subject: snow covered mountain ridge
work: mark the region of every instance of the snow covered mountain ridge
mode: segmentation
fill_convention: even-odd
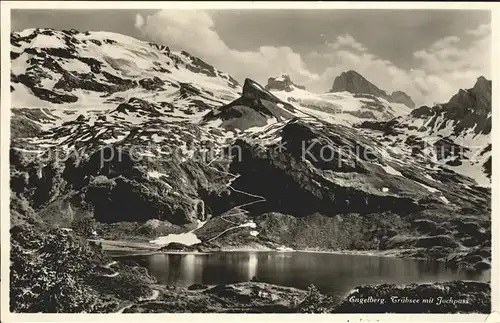
[[[29,29],[11,34],[12,83],[11,87],[13,108],[56,108],[60,110],[78,110],[83,112],[87,109],[102,110],[113,109],[117,103],[125,103],[133,97],[165,105],[175,104],[179,110],[201,117],[199,113],[236,99],[242,88],[234,78],[186,52],[172,52],[168,47],[137,40],[127,36],[106,32],[79,32],[75,30],[58,31],[50,29]],[[317,94],[307,91],[304,87],[294,84],[287,75],[269,79],[266,88],[285,101],[296,105],[306,113],[328,119],[333,122],[350,124],[369,119],[384,120],[409,113],[409,109],[402,104],[390,102],[385,98],[367,94],[360,96],[349,92]]]
[[[324,93],[316,93],[308,91],[305,87],[296,84],[286,75],[269,78],[268,83],[265,88],[270,92],[284,101],[294,105],[301,112],[301,116],[313,116],[331,123],[351,125],[368,120],[388,120],[400,116],[407,115],[412,109],[402,102],[394,102],[388,97],[384,95],[378,95],[375,91],[355,92],[350,89],[339,91]]]
[[[157,101],[177,101],[185,110],[197,105],[189,100],[198,100],[208,105],[219,104],[235,97],[240,88],[238,82],[230,76],[186,52],[173,52],[167,47],[141,41],[123,35],[107,32],[87,32],[81,33],[75,30],[56,31],[49,29],[28,29],[21,32],[15,32],[11,34],[12,85],[11,89],[14,107],[53,106],[61,103],[66,108],[113,108],[116,102],[123,102],[132,97],[153,98]]]
[[[368,121],[361,124],[361,128],[369,128],[370,132],[374,130],[384,134],[384,141],[393,145],[411,145],[415,155],[424,155],[436,162],[442,163],[445,167],[454,171],[473,178],[482,185],[489,186],[491,179],[491,132],[492,122],[491,99],[492,83],[481,75],[473,87],[467,90],[461,89],[447,102],[433,107],[423,106],[413,110],[410,114],[396,118],[386,122],[372,122]]]
[[[309,92],[305,87],[295,84],[287,74],[269,78],[268,84],[264,87],[248,79],[242,88],[232,76],[185,52],[173,52],[166,46],[149,43],[118,34],[106,32],[79,32],[75,30],[28,29],[11,34],[11,90],[15,124],[22,123],[24,129],[63,133],[57,126],[68,127],[65,123],[81,120],[79,128],[72,127],[64,141],[70,147],[86,138],[87,131],[97,131],[103,144],[108,144],[126,136],[128,129],[156,119],[171,123],[184,122],[195,125],[200,123],[217,128],[221,124],[232,131],[245,132],[249,127],[255,132],[281,120],[295,118],[316,118],[324,122],[349,126],[381,122],[406,128],[400,136],[418,137],[432,145],[440,140],[423,137],[440,136],[455,141],[460,140],[459,146],[478,146],[485,151],[481,167],[488,163],[489,128],[491,130],[491,82],[481,77],[472,90],[460,90],[447,104],[431,108],[421,107],[412,111],[414,104],[404,92],[397,91],[389,95],[354,71],[348,71],[335,78],[331,92],[322,94]],[[479,167],[458,165],[457,161],[448,161],[449,167],[466,168],[465,173],[472,174],[471,170]],[[96,128],[105,120],[113,128],[112,132]],[[40,145],[51,145],[55,138],[34,140]],[[236,113],[245,116],[240,118],[229,117]],[[61,144],[63,139],[59,136],[54,143]],[[219,112],[226,111],[216,117]]]

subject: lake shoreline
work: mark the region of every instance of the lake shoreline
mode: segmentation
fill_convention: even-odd
[[[266,247],[258,248],[214,248],[203,251],[159,250],[163,247],[146,242],[122,240],[94,239],[87,240],[89,241],[100,244],[106,253],[123,252],[123,256],[142,255],[148,255],[160,253],[169,254],[193,254],[197,255],[202,254],[208,254],[222,252],[251,252],[249,253],[262,252],[291,253],[295,252],[310,253],[336,254],[357,255],[377,257],[405,258],[410,259],[425,259],[423,258],[405,256],[404,252],[410,251],[410,249],[369,250],[327,250],[310,248],[293,250],[279,250]]]
[[[135,303],[124,303],[121,309],[125,313],[157,311],[182,312],[191,306],[190,312],[232,313],[345,313],[369,310],[379,314],[387,311],[405,313],[407,307],[389,303],[392,295],[420,297],[430,292],[440,298],[451,295],[442,295],[442,286],[450,286],[456,294],[451,296],[466,295],[474,293],[479,306],[484,310],[490,300],[489,289],[490,281],[450,277],[448,281],[433,280],[398,283],[384,283],[354,284],[349,292],[338,294],[326,291],[321,292],[322,287],[311,285],[316,292],[311,293],[311,287],[308,290],[274,282],[260,281],[258,275],[250,280],[233,283],[224,283],[204,285],[199,283],[184,286],[159,281],[149,287],[158,292],[154,300]],[[158,250],[162,248],[146,243],[140,243],[136,241],[131,244],[126,241],[96,240],[102,244],[104,253],[120,250],[128,250],[120,255],[110,256],[120,262],[119,258],[134,256],[145,257],[156,254],[175,255],[208,255],[220,253],[247,253],[252,254],[269,253],[277,255],[282,254],[303,254],[348,255],[419,260],[419,258],[405,256],[405,250],[321,250],[310,248],[300,250],[277,250],[269,248],[223,248],[204,251]],[[201,309],[194,305],[198,301],[216,305],[217,299],[226,293],[239,294],[249,299],[249,304],[238,304],[233,308],[228,308],[220,304],[210,308]],[[446,307],[431,305],[426,305],[432,313],[450,313],[458,311],[470,311],[470,306],[466,304],[458,304]],[[382,306],[362,305],[348,301],[352,297],[361,299],[375,296],[380,299],[385,299],[386,304]],[[154,278],[154,275],[146,265],[146,269]],[[257,290],[257,294],[252,294]]]
[[[259,253],[263,252],[276,253],[313,253],[339,255],[351,255],[389,258],[408,259],[428,261],[440,263],[444,263],[448,266],[455,268],[463,268],[469,271],[481,272],[484,268],[476,268],[471,264],[461,261],[462,256],[458,255],[451,258],[443,259],[429,257],[429,254],[419,252],[419,248],[395,248],[383,250],[331,250],[313,247],[295,250],[285,246],[281,246],[273,248],[260,244],[255,244],[250,246],[236,247],[224,247],[200,245],[186,246],[182,246],[178,249],[169,249],[168,247],[151,243],[147,241],[127,240],[89,239],[91,242],[99,244],[104,252],[109,256],[115,258],[130,256],[146,256],[156,254],[202,255],[218,253],[244,252],[249,253]]]

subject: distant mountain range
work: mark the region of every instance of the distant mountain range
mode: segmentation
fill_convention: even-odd
[[[346,91],[355,94],[370,94],[387,100],[394,103],[402,103],[412,109],[415,108],[415,104],[410,97],[404,91],[396,91],[389,95],[384,91],[380,89],[358,73],[352,70],[343,73],[339,76],[335,78],[332,88],[329,92],[341,92]]]

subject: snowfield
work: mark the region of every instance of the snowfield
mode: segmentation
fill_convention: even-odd
[[[199,222],[197,228],[185,233],[177,234],[170,234],[166,236],[159,237],[156,239],[149,242],[158,245],[165,246],[171,243],[179,243],[184,245],[189,246],[196,244],[201,243],[201,240],[195,235],[194,231],[202,227],[206,222]]]
[[[271,90],[271,93],[275,95],[282,100],[295,106],[300,112],[296,114],[298,117],[313,116],[331,123],[336,123],[350,125],[360,122],[365,118],[359,118],[359,112],[364,111],[374,116],[367,119],[383,120],[387,120],[391,118],[406,115],[412,110],[403,104],[395,103],[391,103],[382,98],[378,98],[383,108],[371,108],[370,105],[374,103],[373,99],[359,98],[348,92],[324,93],[315,93],[294,87],[293,91],[288,92],[284,91]]]

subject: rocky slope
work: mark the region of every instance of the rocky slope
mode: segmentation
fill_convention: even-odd
[[[485,283],[454,281],[450,282],[433,284],[412,284],[400,286],[389,284],[385,284],[370,286],[359,286],[339,304],[328,310],[328,301],[325,306],[319,306],[320,312],[322,307],[324,313],[326,306],[326,311],[332,313],[466,313],[487,314],[491,314],[491,302],[488,296],[491,291],[490,285]]]
[[[80,312],[95,313],[107,313],[116,311],[124,304],[150,298],[154,291],[150,286],[157,281],[148,274],[146,269],[136,266],[130,266],[114,262],[100,250],[98,246],[89,244],[81,237],[67,230],[44,228],[27,223],[21,223],[11,227],[10,307],[10,312],[35,313],[76,313]],[[16,212],[25,213],[21,209]]]
[[[243,283],[212,286],[207,286],[194,284],[188,288],[176,288],[172,290],[160,286],[161,295],[154,301],[144,301],[133,305],[126,309],[123,313],[165,313],[297,313],[470,313],[489,314],[491,310],[491,303],[488,298],[490,291],[490,285],[483,283],[473,283],[453,282],[440,284],[408,285],[399,286],[384,284],[380,286],[359,286],[341,302],[318,292],[314,286],[310,286],[308,291],[256,282],[247,282]],[[411,302],[423,298],[430,301],[427,303],[413,303]]]
[[[11,94],[13,105],[13,122],[21,124],[24,131],[48,130],[67,121],[74,121],[80,115],[93,118],[90,123],[102,114],[110,114],[113,122],[139,123],[146,118],[159,117],[163,120],[183,120],[201,118],[209,109],[231,101],[237,97],[241,87],[232,77],[186,52],[173,52],[168,47],[144,42],[122,35],[105,32],[79,32],[75,30],[28,29],[21,32],[11,33]],[[115,114],[109,113],[117,108]],[[154,109],[161,109],[161,113]]]
[[[426,149],[417,149],[432,135],[439,137],[431,145],[447,147],[459,145],[471,148],[471,142],[490,143],[491,115],[491,83],[481,78],[473,89],[461,91],[446,104],[432,109],[422,107],[406,115],[410,108],[371,93],[365,94],[340,93],[313,94],[290,83],[283,91],[278,85],[265,87],[247,78],[241,88],[233,78],[185,52],[175,53],[165,47],[110,33],[36,29],[11,34],[12,136],[10,155],[11,189],[13,197],[12,225],[28,225],[37,235],[40,227],[57,228],[51,239],[75,239],[64,230],[89,218],[96,221],[95,229],[100,238],[137,240],[156,248],[169,248],[168,241],[187,237],[191,243],[183,243],[193,250],[222,250],[235,247],[270,248],[285,246],[301,249],[339,250],[397,250],[400,255],[446,260],[451,265],[469,266],[478,270],[488,269],[491,260],[490,190],[452,164],[450,155],[438,159]],[[19,236],[12,241],[21,245],[13,252],[19,255],[21,264],[14,267],[16,275],[25,262],[32,263],[45,249],[29,247]],[[96,258],[87,268],[98,268],[107,260],[86,249],[85,242],[75,242],[88,258]],[[82,276],[87,285],[94,278],[93,270],[85,277],[81,268],[67,275]],[[103,293],[99,287],[89,286],[88,293]],[[467,144],[458,142],[460,138],[474,138]],[[28,278],[19,278],[20,291]],[[483,158],[492,158],[486,146]],[[398,102],[405,100],[403,94],[396,94]],[[469,163],[474,170],[485,165]],[[50,266],[41,259],[37,266]],[[183,250],[182,244],[169,247]],[[17,310],[35,311],[32,307]]]
[[[491,82],[480,76],[472,88],[467,90],[460,89],[448,102],[432,107],[423,106],[414,110],[410,114],[384,122],[363,122],[359,127],[367,129],[370,134],[374,130],[380,133],[380,137],[389,146],[396,146],[400,148],[411,147],[413,156],[418,157],[428,158],[448,169],[475,179],[477,183],[483,186],[489,186],[491,179],[491,115]]]

